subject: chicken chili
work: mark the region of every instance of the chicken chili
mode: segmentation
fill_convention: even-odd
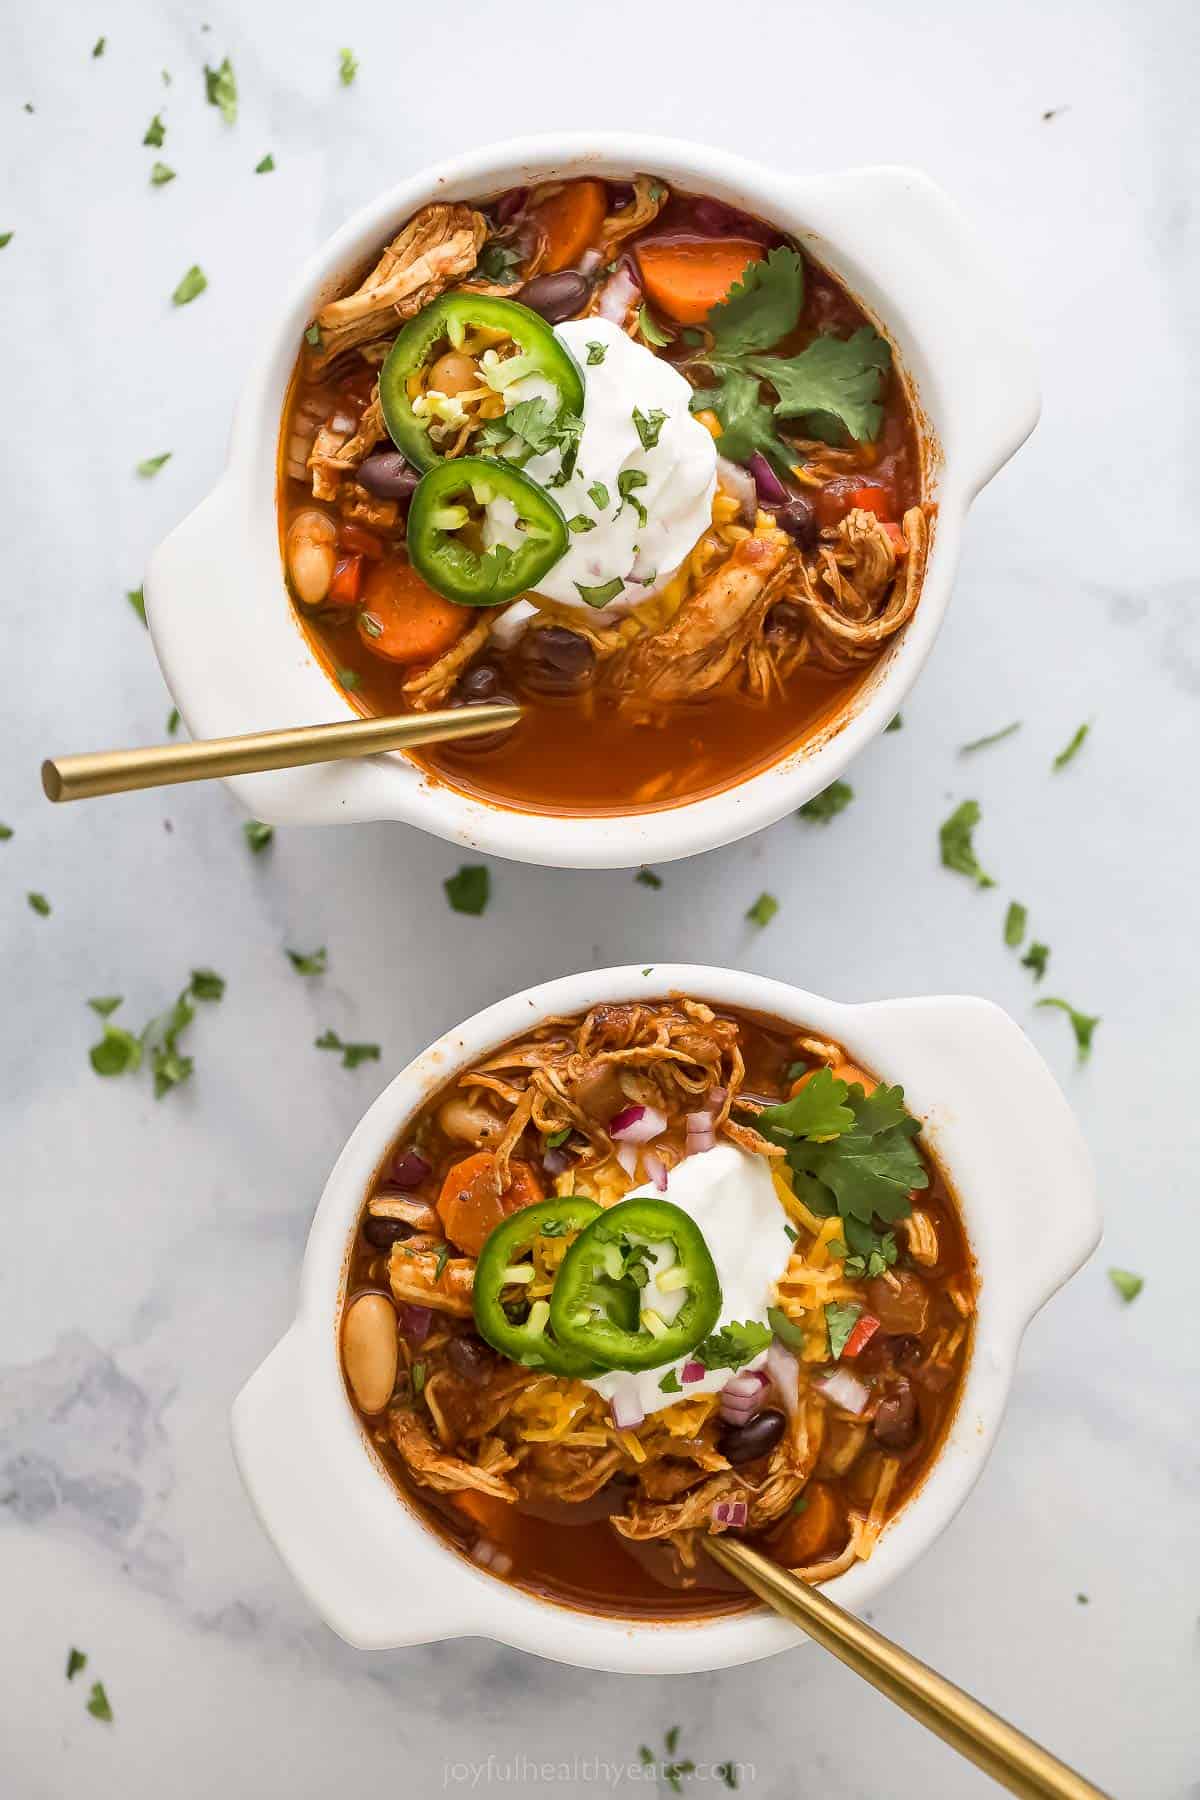
[[[971,1257],[951,1195],[896,1087],[874,1080],[833,1045],[781,1022],[679,998],[597,1006],[583,1016],[555,1018],[465,1070],[407,1124],[372,1183],[350,1257],[340,1343],[347,1388],[373,1444],[402,1491],[443,1538],[492,1572],[544,1597],[606,1615],[676,1617],[736,1609],[746,1596],[702,1551],[698,1534],[736,1531],[811,1581],[830,1579],[871,1554],[880,1532],[927,1472],[955,1407],[969,1355],[975,1302]]]
[[[424,765],[449,784],[523,809],[574,812],[652,809],[717,791],[763,767],[832,721],[918,604],[929,531],[914,418],[888,345],[836,281],[793,241],[751,216],[643,175],[628,183],[583,179],[509,191],[479,204],[432,203],[410,218],[355,289],[323,306],[304,334],[282,428],[279,515],[289,589],[310,643],[357,708],[372,714],[518,698],[525,714],[513,730],[420,752]]]

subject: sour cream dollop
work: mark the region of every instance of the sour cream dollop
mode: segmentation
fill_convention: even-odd
[[[568,549],[540,581],[538,592],[559,603],[610,617],[619,616],[664,585],[710,525],[718,456],[712,435],[689,413],[690,385],[677,370],[604,318],[570,320],[554,329],[583,370],[586,388],[582,430],[573,472],[564,484],[553,486],[564,459],[558,446],[524,462],[524,472],[550,492],[569,521],[587,520],[590,528],[572,528]],[[502,543],[515,549],[522,543],[512,502],[498,496],[488,503],[483,533],[486,546]],[[505,390],[506,412],[526,399],[558,397],[544,377],[528,375]],[[599,608],[583,598],[579,589],[600,590],[616,580],[622,588]]]
[[[730,1323],[752,1320],[765,1324],[774,1284],[785,1269],[792,1246],[784,1230],[788,1218],[779,1200],[765,1159],[724,1143],[707,1152],[692,1155],[670,1171],[665,1198],[689,1214],[702,1231],[715,1264],[722,1291],[722,1308],[715,1331]],[[680,1374],[687,1358],[654,1369],[636,1372],[609,1372],[585,1382],[608,1400],[635,1382],[642,1411],[649,1415],[691,1395],[719,1392],[738,1371],[729,1368],[706,1371],[700,1379],[683,1385]],[[656,1275],[675,1261],[674,1248],[666,1244],[649,1246],[647,1260],[653,1267],[645,1294],[653,1294],[655,1309],[668,1323],[683,1302],[683,1293],[659,1293],[654,1286]],[[658,1190],[650,1183],[632,1190],[625,1198],[657,1198]],[[663,1392],[660,1382],[672,1368],[680,1382],[679,1392]],[[742,1366],[753,1370],[765,1362],[765,1350]]]

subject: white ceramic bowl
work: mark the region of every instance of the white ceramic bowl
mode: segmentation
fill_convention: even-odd
[[[1071,1111],[1042,1058],[1007,1014],[983,999],[944,996],[846,1006],[761,977],[709,967],[669,965],[582,973],[532,988],[488,1008],[439,1040],[390,1083],[356,1128],[330,1175],[307,1245],[297,1320],[238,1396],[231,1415],[236,1462],[263,1525],[312,1605],[343,1638],[362,1648],[392,1647],[459,1636],[485,1637],[570,1664],[628,1672],[683,1672],[742,1664],[796,1645],[797,1631],[765,1611],[686,1624],[604,1619],[537,1599],[487,1573],[444,1544],[404,1502],[371,1447],[344,1389],[337,1349],[345,1267],[370,1178],[406,1119],[459,1068],[551,1015],[576,1012],[598,1002],[679,992],[780,1016],[835,1040],[881,1077],[900,1083],[958,1197],[980,1280],[975,1343],[959,1407],[937,1460],[919,1490],[883,1534],[872,1557],[829,1585],[839,1601],[858,1611],[920,1556],[949,1522],[978,1478],[1000,1423],[1023,1331],[1042,1304],[1081,1265],[1099,1240],[1100,1222],[1089,1158]]]
[[[1016,307],[962,215],[943,192],[914,170],[884,167],[813,176],[770,170],[716,149],[650,137],[557,135],[490,146],[418,174],[383,193],[341,228],[298,273],[248,379],[236,415],[228,467],[212,494],[155,551],[145,576],[146,613],[165,678],[193,737],[210,737],[356,716],[309,648],[285,591],[276,526],[275,471],[281,412],[301,333],[319,305],[423,203],[492,195],[510,186],[587,173],[622,178],[644,170],[743,208],[792,234],[843,281],[895,345],[924,429],[927,493],[939,508],[920,606],[841,722],[766,770],[714,796],[648,814],[564,817],[522,812],[462,795],[398,756],[234,778],[230,784],[253,815],[282,825],[396,818],[472,848],[551,867],[617,867],[664,861],[725,844],[773,822],[823,789],[895,715],[928,655],[948,604],[965,514],[973,497],[1031,432],[1040,410],[1036,376]]]

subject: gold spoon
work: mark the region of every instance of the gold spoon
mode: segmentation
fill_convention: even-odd
[[[1004,1787],[1027,1800],[1109,1800],[1103,1792],[958,1687],[798,1577],[740,1541],[724,1536],[706,1537],[702,1540],[710,1556],[773,1608]]]
[[[494,731],[514,724],[521,718],[521,707],[509,701],[402,716],[378,717],[249,734],[218,739],[122,750],[98,751],[45,760],[42,766],[42,786],[50,801],[61,802],[197,780],[231,776],[365,756]]]

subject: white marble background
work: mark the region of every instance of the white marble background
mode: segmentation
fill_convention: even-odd
[[[582,1674],[476,1642],[364,1657],[335,1641],[293,1589],[245,1504],[227,1445],[229,1400],[289,1319],[307,1220],[342,1138],[389,1075],[442,1028],[513,986],[583,965],[673,957],[739,963],[847,998],[941,990],[990,994],[1030,1029],[1079,1106],[1100,1170],[1108,1227],[1101,1253],[1030,1330],[1005,1432],[980,1488],[941,1544],[876,1609],[879,1624],[1122,1796],[1195,1797],[1197,1633],[1197,711],[1200,671],[1196,562],[1198,19],[1193,0],[724,6],[709,0],[577,9],[543,0],[326,8],[221,0],[58,2],[0,18],[0,225],[5,407],[0,641],[7,673],[0,815],[16,832],[0,849],[3,1254],[0,1258],[0,1792],[9,1800],[326,1796],[348,1780],[423,1797],[443,1790],[447,1760],[601,1758],[622,1766],[677,1721],[687,1754],[753,1761],[755,1796],[982,1796],[988,1784],[812,1647],[744,1671],[658,1682]],[[403,171],[486,138],[589,123],[707,137],[790,168],[901,160],[927,169],[967,207],[1006,262],[1042,356],[1047,408],[1037,436],[976,506],[950,620],[903,724],[856,765],[854,806],[826,830],[787,820],[750,843],[670,868],[658,894],[613,875],[494,866],[494,904],[481,921],[450,914],[441,892],[457,853],[399,826],[280,833],[268,854],[250,857],[231,797],[205,788],[50,811],[36,781],[44,753],[160,737],[168,703],[144,632],[125,602],[150,548],[211,485],[249,351],[290,269],[354,207]],[[89,1068],[90,994],[123,993],[135,1023],[168,999],[198,963],[225,974],[228,994],[192,1027],[195,1079],[157,1105],[144,1079],[102,1083]],[[1000,937],[1009,894],[1054,951],[1045,989],[1103,1017],[1090,1067],[1077,1070],[1065,1018],[1031,1009],[1036,990]],[[967,794],[985,809],[977,847],[1001,885],[986,895],[937,866],[937,824]],[[384,1043],[383,1061],[349,1074],[310,1046],[324,1026]],[[202,63],[232,56],[242,101],[232,129],[203,100]],[[605,1782],[583,1768],[547,1783],[492,1777],[499,1791],[597,1795]],[[282,947],[328,944],[330,973],[316,982],[292,974]],[[955,747],[1015,717],[1023,732],[966,764]],[[1109,1262],[1144,1272],[1145,1293],[1124,1309],[1104,1274]],[[1095,726],[1079,760],[1052,778],[1051,758],[1085,717]],[[782,900],[776,922],[755,934],[743,914],[763,887]],[[193,261],[211,285],[187,310],[168,296]],[[83,1710],[92,1676],[106,1682],[114,1724]],[[133,476],[135,461],[170,448],[174,458],[152,483]],[[62,1678],[70,1644],[91,1655],[85,1680]],[[361,59],[354,87],[337,82],[343,42]],[[156,109],[168,125],[161,153],[140,143]],[[147,185],[156,153],[178,172],[171,186]]]

